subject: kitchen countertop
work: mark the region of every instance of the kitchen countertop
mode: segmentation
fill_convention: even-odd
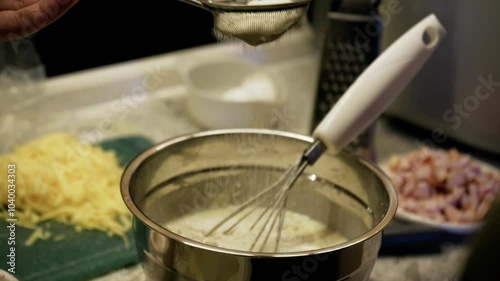
[[[37,94],[13,104],[0,120],[0,133],[11,133],[8,128],[22,129],[26,134],[17,134],[6,143],[0,142],[0,149],[8,149],[13,143],[21,141],[57,127],[64,128],[78,135],[82,128],[90,128],[109,137],[121,133],[138,133],[146,135],[156,142],[185,133],[201,130],[186,114],[183,109],[186,93],[182,80],[174,70],[185,59],[194,60],[199,57],[231,54],[244,57],[258,63],[277,75],[280,85],[284,87],[288,95],[288,101],[284,108],[290,117],[282,129],[308,135],[310,127],[318,65],[318,54],[314,49],[310,30],[296,35],[290,35],[285,45],[275,45],[255,52],[230,43],[203,47],[117,65],[75,74],[49,79],[35,89]],[[464,244],[446,243],[440,246],[440,251],[421,255],[412,254],[393,256],[385,255],[378,258],[370,281],[454,281],[467,252]],[[418,140],[428,137],[429,132],[409,133],[385,118],[378,121],[375,143],[378,159],[382,161],[391,155],[397,153],[404,153],[418,148]],[[130,88],[143,84],[146,78],[156,79],[158,85],[147,90],[148,94],[144,100],[131,105],[129,111],[121,112],[123,118],[108,117],[111,104],[117,101],[130,102],[124,92],[130,92]],[[146,280],[139,265],[121,270],[90,281],[141,281]],[[42,127],[36,124],[38,115],[32,115],[29,103],[39,103],[45,112],[55,111],[53,105],[67,110],[47,115]],[[102,121],[104,117],[111,124],[104,130],[96,127],[96,121]],[[70,120],[79,120],[75,124]],[[92,120],[87,116],[94,116]]]

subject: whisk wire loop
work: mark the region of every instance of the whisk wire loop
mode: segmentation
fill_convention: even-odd
[[[219,222],[206,233],[206,236],[210,236],[221,227],[239,215],[244,214],[230,225],[223,233],[228,234],[238,225],[247,218],[260,207],[264,206],[264,210],[259,215],[250,228],[251,231],[260,223],[262,225],[255,238],[250,246],[249,251],[253,251],[261,239],[264,238],[260,245],[260,252],[263,251],[274,229],[277,233],[275,241],[274,250],[278,252],[279,243],[281,236],[284,223],[286,204],[290,190],[307,166],[315,162],[325,150],[325,146],[318,141],[308,148],[294,164],[288,168],[278,180],[268,187],[249,199],[226,217]],[[265,217],[269,212],[269,216]],[[244,211],[250,209],[248,212]]]

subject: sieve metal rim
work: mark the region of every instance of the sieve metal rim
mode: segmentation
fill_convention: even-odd
[[[246,11],[251,12],[280,10],[293,8],[307,5],[313,0],[288,0],[291,1],[287,3],[273,4],[266,4],[266,1],[260,1],[261,4],[251,5],[236,3],[231,3],[229,4],[227,0],[223,1],[219,0],[197,0],[203,5],[212,9],[216,9],[226,11]]]

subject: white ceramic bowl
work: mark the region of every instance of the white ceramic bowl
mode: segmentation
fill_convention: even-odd
[[[186,103],[186,109],[194,121],[205,128],[212,129],[235,128],[273,128],[279,119],[274,114],[286,100],[284,94],[278,91],[274,77],[257,65],[243,59],[229,58],[214,58],[214,59],[192,62],[184,66],[181,73],[188,92]]]

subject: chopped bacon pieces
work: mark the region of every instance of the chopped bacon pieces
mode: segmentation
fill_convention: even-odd
[[[462,223],[473,223],[483,220],[493,202],[499,198],[500,192],[500,174],[483,168],[478,162],[473,160],[469,155],[463,154],[454,149],[447,150],[428,148],[412,153],[405,157],[394,157],[389,160],[388,173],[399,192],[400,207],[407,211],[441,222]]]

